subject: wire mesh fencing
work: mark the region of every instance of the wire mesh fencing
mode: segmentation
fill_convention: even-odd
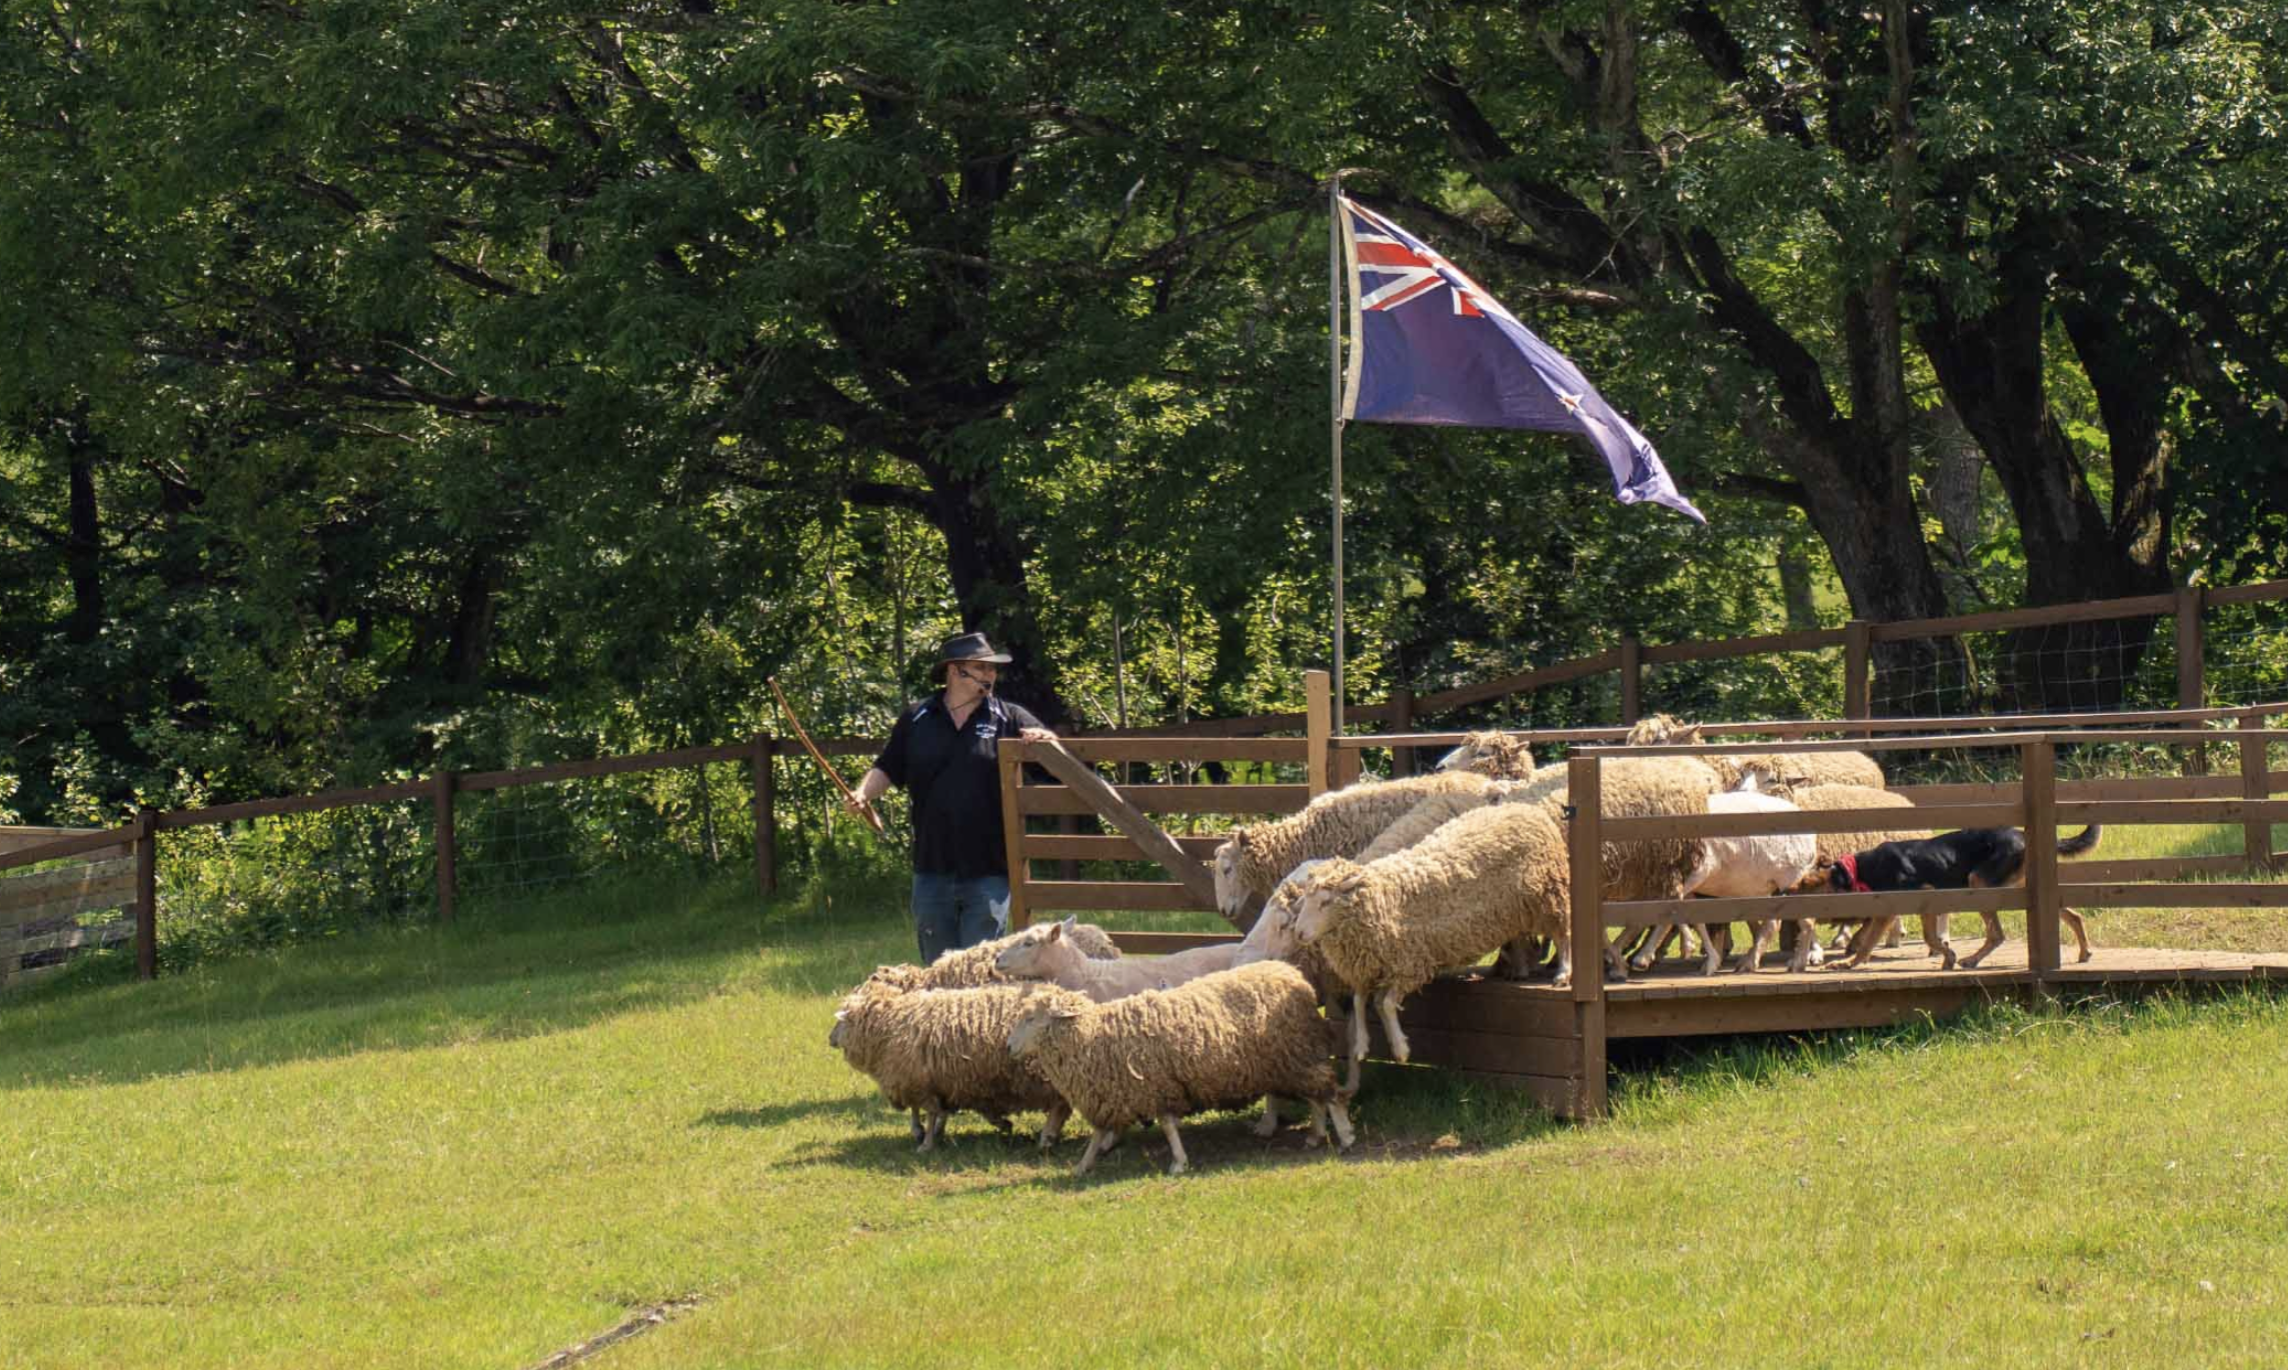
[[[1868,696],[1876,716],[1941,717],[1999,713],[2081,713],[2176,707],[2178,662],[2169,619],[2146,616],[1877,642],[1870,657]]]
[[[437,892],[434,827],[428,804],[402,799],[222,822],[193,823],[167,832],[156,845],[157,945],[161,969],[177,968],[213,954],[246,951],[341,934],[358,928],[425,921],[435,913]]]

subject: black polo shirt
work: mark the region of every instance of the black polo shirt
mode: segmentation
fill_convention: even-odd
[[[955,731],[941,691],[902,712],[874,766],[909,791],[914,832],[913,865],[916,872],[973,878],[1007,874],[996,749],[1000,736],[1016,736],[1021,728],[1043,726],[1024,707],[990,696],[973,709],[964,727]]]

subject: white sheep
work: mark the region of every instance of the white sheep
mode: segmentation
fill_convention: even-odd
[[[1463,741],[1440,758],[1433,768],[1439,772],[1472,772],[1499,780],[1522,779],[1535,773],[1536,764],[1529,746],[1523,739],[1498,731],[1481,731],[1465,734]]]
[[[1337,858],[1327,861],[1306,880],[1293,931],[1300,941],[1323,954],[1329,967],[1352,991],[1352,1021],[1345,1091],[1355,1091],[1366,1044],[1365,1013],[1371,996],[1393,1055],[1403,1063],[1411,1050],[1396,1017],[1400,1001],[1445,970],[1472,965],[1485,955],[1529,935],[1563,939],[1570,904],[1566,839],[1556,822],[1538,806],[1499,805],[1464,814],[1408,850],[1364,866]]]
[[[1237,925],[1250,903],[1266,898],[1288,873],[1307,859],[1355,855],[1424,798],[1439,793],[1484,791],[1492,782],[1486,776],[1458,770],[1352,786],[1315,797],[1303,810],[1275,821],[1237,829],[1214,851],[1213,868],[1218,910]]]
[[[940,1139],[947,1114],[968,1108],[997,1121],[1018,1110],[1040,1110],[1046,1115],[1039,1146],[1045,1150],[1055,1144],[1072,1109],[1037,1069],[1011,1059],[1001,1047],[1017,1022],[1045,989],[1039,986],[1006,984],[967,988],[906,991],[871,980],[844,997],[828,1039],[852,1067],[874,1079],[891,1105],[911,1110],[920,1151],[931,1151]]]
[[[1792,891],[1816,859],[1816,843],[1811,833],[1769,833],[1704,839],[1704,863],[1689,883],[1689,893],[1713,897],[1752,897]],[[1798,806],[1774,795],[1745,791],[1710,795],[1709,813],[1798,813]],[[1752,937],[1750,948],[1735,966],[1737,972],[1755,972],[1776,931],[1778,919],[1749,920]],[[1819,951],[1811,919],[1796,919],[1798,937],[1788,965],[1789,972],[1801,972],[1807,963],[1818,964]],[[1704,973],[1714,974],[1720,954],[1711,928],[1703,924]]]
[[[1267,960],[1210,975],[1165,991],[1154,990],[1100,1005],[1075,992],[1047,987],[1006,1037],[1008,1052],[1018,1060],[1033,1064],[1091,1125],[1093,1136],[1074,1173],[1083,1175],[1131,1124],[1157,1120],[1170,1143],[1173,1175],[1190,1168],[1177,1126],[1180,1117],[1200,1110],[1241,1107],[1263,1097],[1267,1107],[1257,1134],[1268,1136],[1278,1126],[1271,1096],[1301,1098],[1308,1104],[1312,1146],[1324,1140],[1330,1116],[1340,1148],[1350,1147],[1354,1135],[1331,1062],[1332,1027],[1320,1014],[1316,993],[1298,970],[1280,961]]]
[[[965,988],[998,983],[1009,983],[1015,978],[998,970],[995,963],[1001,952],[1027,935],[1022,931],[962,949],[946,951],[927,967],[907,965],[877,967],[868,980],[905,990]],[[1095,960],[1119,960],[1122,954],[1103,927],[1067,920],[1064,935],[1069,945],[1082,955]]]

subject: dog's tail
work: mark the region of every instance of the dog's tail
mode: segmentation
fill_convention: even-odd
[[[2093,824],[2074,837],[2059,843],[2057,850],[2061,857],[2078,856],[2097,848],[2102,830],[2101,826]]]

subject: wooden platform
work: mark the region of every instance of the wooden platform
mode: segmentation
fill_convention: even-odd
[[[1877,953],[1866,966],[1850,971],[1818,969],[1790,975],[1776,956],[1758,973],[1701,976],[1696,962],[1666,961],[1649,973],[1603,987],[1602,1034],[1596,1033],[1587,1004],[1545,982],[1510,982],[1475,973],[1443,978],[1409,1000],[1400,1014],[1414,1063],[1447,1067],[1529,1093],[1566,1117],[1602,1111],[1601,1088],[1589,1088],[1588,1071],[1603,1072],[1604,1040],[1885,1026],[1926,1016],[1940,1019],[1982,1002],[2029,999],[2036,989],[2023,940],[2007,942],[1976,970],[1942,971],[1912,938],[1906,947]],[[2241,954],[2172,950],[2099,948],[2087,964],[2068,964],[2048,977],[2052,992],[2069,993],[2098,988],[2288,980],[2288,952]],[[1378,1025],[1372,1033],[1371,1056],[1389,1059]],[[1978,943],[1957,941],[1957,952],[1967,955]]]

